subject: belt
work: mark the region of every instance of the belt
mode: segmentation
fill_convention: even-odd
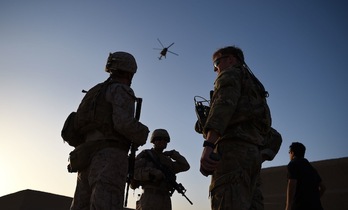
[[[96,146],[98,151],[105,148],[112,147],[118,148],[125,151],[128,151],[130,147],[130,143],[127,143],[119,140],[111,139],[107,139],[103,140],[99,140],[95,141],[98,142]]]
[[[254,143],[243,139],[234,137],[235,138],[227,138],[218,140],[217,144],[221,144],[219,145],[226,144],[234,144],[245,145],[254,146],[259,148],[261,146],[259,145]]]

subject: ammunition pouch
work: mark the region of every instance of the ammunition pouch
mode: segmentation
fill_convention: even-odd
[[[89,141],[91,142],[86,142],[76,147],[69,155],[69,165],[67,166],[68,172],[72,173],[75,172],[81,171],[88,167],[92,158],[95,148],[97,142],[93,141]]]
[[[113,147],[118,148],[122,150],[127,151],[129,150],[130,144],[125,143],[120,141],[112,140],[99,140],[95,141],[88,141],[76,147],[69,155],[69,165],[67,166],[68,172],[72,173],[81,171],[85,169],[89,166],[91,161],[94,154],[102,149],[109,147]]]

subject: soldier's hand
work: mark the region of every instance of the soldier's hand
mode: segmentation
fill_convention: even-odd
[[[213,148],[209,147],[204,147],[201,158],[200,163],[201,161],[200,172],[205,176],[211,175],[216,168],[217,168],[219,161],[218,159],[214,158],[212,158]]]
[[[163,152],[163,154],[173,159],[174,160],[176,160],[181,157],[180,153],[177,151],[173,149],[173,150]]]
[[[164,155],[169,157],[175,160],[179,157],[181,156],[179,152],[175,150],[169,150],[171,151],[167,151],[163,152]]]
[[[169,150],[171,151],[165,151],[164,150],[163,155],[171,157],[171,156],[173,152],[173,150]]]

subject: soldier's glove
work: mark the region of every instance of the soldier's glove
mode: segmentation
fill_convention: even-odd
[[[181,157],[180,153],[178,151],[174,150],[169,150],[171,151],[167,151],[163,152],[164,155],[169,157],[175,160],[176,160]]]

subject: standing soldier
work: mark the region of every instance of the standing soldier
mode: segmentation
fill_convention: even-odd
[[[72,204],[70,210],[97,210],[106,209],[123,210],[124,192],[128,166],[127,156],[132,141],[135,146],[145,145],[149,131],[147,127],[134,118],[135,106],[134,106],[136,98],[133,91],[130,86],[132,81],[133,76],[136,72],[137,66],[135,59],[132,55],[126,52],[116,52],[109,55],[105,70],[106,72],[110,73],[110,77],[107,81],[104,91],[98,91],[97,99],[94,109],[90,109],[99,121],[88,122],[84,134],[84,142],[76,148],[86,154],[88,163],[86,168],[78,170],[77,184]],[[101,126],[95,126],[96,123]],[[79,115],[79,108],[77,112]]]
[[[261,167],[261,155],[259,149],[263,142],[263,136],[269,132],[271,127],[271,121],[270,112],[266,101],[267,93],[261,83],[252,73],[245,63],[242,50],[234,46],[230,46],[217,50],[213,55],[213,59],[214,71],[218,74],[214,84],[214,91],[212,96],[210,110],[206,122],[202,127],[205,140],[203,146],[204,147],[201,158],[201,173],[206,176],[212,175],[210,190],[212,210],[248,210],[250,209]]]
[[[151,149],[143,150],[136,158],[134,175],[134,179],[142,186],[143,192],[139,201],[138,200],[136,210],[172,210],[170,195],[173,193],[173,186],[167,181],[173,178],[177,173],[189,170],[190,166],[186,159],[181,154],[175,150],[168,151],[164,151],[170,141],[170,137],[168,133],[165,129],[157,129],[153,131],[151,138],[151,142],[155,146]],[[172,177],[165,177],[170,176]]]

